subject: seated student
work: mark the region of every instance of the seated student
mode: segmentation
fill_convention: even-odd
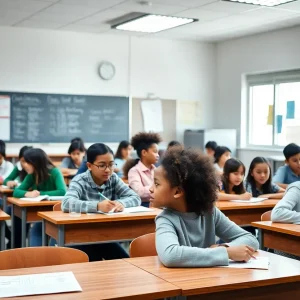
[[[77,172],[82,162],[85,155],[85,151],[86,151],[85,147],[82,141],[78,140],[74,140],[71,144],[68,150],[69,157],[65,157],[62,161],[60,167],[61,170],[64,176],[68,176],[72,177],[72,176],[76,175]]]
[[[14,167],[12,163],[8,161],[5,160],[6,154],[6,146],[4,141],[0,140],[0,185],[4,183],[3,182],[9,175],[12,171]]]
[[[225,163],[231,156],[231,150],[228,148],[224,146],[218,146],[215,151],[215,152],[214,156],[215,160],[214,166],[216,170],[218,175],[222,175],[223,174],[223,170]]]
[[[289,185],[283,198],[276,205],[272,211],[271,218],[272,222],[285,223],[289,223],[300,224],[300,182],[296,182]],[[277,251],[273,250],[276,254],[280,254],[285,256],[300,260],[300,256],[291,255],[277,250]]]
[[[224,166],[224,172],[222,178],[222,185],[219,193],[218,194],[218,200],[250,200],[253,194],[246,192],[244,186],[243,181],[245,174],[245,167],[243,163],[239,160],[234,158],[229,158],[231,159],[227,160]]]
[[[161,141],[160,135],[156,133],[151,133],[141,132],[132,137],[131,144],[137,152],[139,159],[133,160],[129,160],[124,167],[124,171],[125,177],[128,173],[128,182],[130,187],[141,197],[143,206],[149,207],[149,203],[150,195],[149,188],[153,183],[155,164],[159,158],[158,149],[158,145]]]
[[[58,196],[64,196],[66,192],[66,188],[62,174],[58,168],[56,168],[43,150],[36,148],[27,150],[24,154],[24,168],[28,174],[23,181],[19,187],[14,189],[13,196],[17,198],[26,197],[36,197],[41,195]],[[30,246],[42,246],[42,224],[43,223],[39,222],[34,224],[30,231]]]
[[[129,142],[124,140],[125,141],[121,141],[116,152],[115,156],[115,160],[116,166],[114,170],[115,173],[121,178],[123,178],[123,167],[126,162],[128,159],[132,150],[132,147]]]
[[[169,143],[167,147],[167,151],[171,149],[170,148],[174,147],[175,146],[182,146],[182,144],[178,141],[174,140],[170,142]]]
[[[162,213],[156,217],[156,249],[160,260],[167,267],[207,267],[228,265],[230,259],[241,262],[250,260],[259,245],[257,240],[250,234],[228,219],[215,205],[217,196],[216,189],[216,175],[209,158],[192,149],[185,150],[173,147],[164,157],[161,166],[155,170],[154,183],[150,189],[151,195],[150,200],[155,207],[165,207]],[[223,239],[227,244],[215,245],[215,235]]]
[[[280,199],[283,197],[285,190],[274,183],[272,183],[272,178],[270,165],[266,159],[262,157],[257,157],[252,160],[250,165],[249,170],[245,184],[246,191],[252,194],[253,197],[273,198]]]
[[[217,146],[217,143],[214,141],[208,141],[205,146],[205,150],[207,155],[211,157],[214,157]]]
[[[300,181],[300,147],[296,144],[293,143],[289,144],[284,148],[283,153],[285,157],[285,165],[278,168],[274,177],[273,176],[273,181],[281,187],[285,189],[286,189],[288,185],[296,181]]]
[[[88,171],[75,177],[72,181],[62,203],[62,209],[65,213],[69,211],[70,203],[73,202],[80,212],[95,212],[100,211],[107,212],[112,211],[117,212],[121,211],[126,207],[140,206],[141,201],[138,195],[133,191],[113,172],[115,167],[114,159],[112,150],[104,144],[97,143],[90,146],[87,151],[87,161]],[[107,243],[103,244],[76,246],[76,248],[85,252],[89,255],[90,261],[105,259],[118,259],[128,257],[128,255],[122,247],[117,243]]]

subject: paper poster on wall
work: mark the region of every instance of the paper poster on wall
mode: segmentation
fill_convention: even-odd
[[[181,124],[187,126],[201,126],[202,122],[201,112],[201,108],[200,107],[201,103],[196,101],[178,101],[177,104],[177,108],[178,114],[177,119],[180,123]]]
[[[286,119],[294,119],[295,117],[295,101],[287,101],[287,110]]]
[[[267,126],[268,125],[273,125],[273,105],[269,105],[268,110]]]
[[[277,115],[276,118],[276,124],[277,132],[279,135],[282,131],[282,117],[284,116],[280,115]]]
[[[11,101],[9,96],[0,96],[0,129],[1,127],[0,134],[0,139],[5,140],[5,141],[10,140],[10,113]]]
[[[163,132],[163,124],[162,105],[161,100],[146,100],[141,102],[141,107],[143,118],[144,127],[144,131],[148,132],[150,131],[159,132]]]

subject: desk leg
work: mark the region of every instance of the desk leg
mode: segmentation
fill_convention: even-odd
[[[0,251],[3,250],[5,250],[5,221],[0,221],[0,228],[1,226],[0,233],[0,240],[1,238],[0,245]]]
[[[48,246],[46,244],[47,239],[47,236],[45,232],[45,221],[46,220],[42,219],[42,246]]]
[[[3,192],[2,196],[3,202],[3,211],[6,212],[7,210],[7,194],[6,196]]]
[[[27,216],[27,208],[25,207],[24,206],[21,210],[21,244],[22,248],[25,248],[26,246],[26,232]]]
[[[65,229],[64,225],[58,225],[58,245],[59,247],[63,247],[64,246],[65,238]]]
[[[259,246],[261,250],[264,250],[264,243],[263,230],[259,228],[258,229],[258,234]]]
[[[11,206],[12,211],[11,209],[11,249],[14,249],[15,239],[15,225],[14,218],[15,220],[14,209],[15,207],[13,203]]]

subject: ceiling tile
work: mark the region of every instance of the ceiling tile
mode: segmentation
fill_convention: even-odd
[[[149,1],[155,4],[175,5],[181,6],[189,8],[197,7],[210,3],[218,1],[219,0],[153,0]]]
[[[26,12],[31,14],[39,11],[51,5],[51,3],[49,2],[43,2],[31,0],[0,0],[0,11],[12,10]]]
[[[152,3],[153,4],[149,6],[145,5],[142,5],[133,0],[129,0],[121,4],[115,6],[114,8],[118,10],[121,10],[127,13],[134,12],[140,12],[158,14],[171,14],[178,13],[184,10],[186,10],[186,7],[180,6],[171,5],[167,5]]]
[[[86,15],[95,13],[99,11],[97,8],[85,6],[73,5],[65,5],[58,3],[55,4],[44,10],[44,12],[48,13],[59,14],[79,14]]]
[[[218,2],[214,2],[214,3],[203,6],[203,9],[211,11],[221,12],[225,13],[226,12],[231,14],[238,13],[249,10],[257,9],[257,6],[248,4],[236,3],[235,1],[235,3],[227,1],[223,1],[219,0]]]
[[[291,10],[300,11],[300,1],[298,1],[300,0],[296,1],[285,4],[278,6],[276,7],[282,9],[287,9]]]
[[[203,8],[190,9],[175,15],[178,16],[185,17],[194,18],[198,19],[200,21],[208,21],[213,20],[224,17],[231,15],[229,14],[231,13],[225,12],[214,11],[206,10],[204,6]]]
[[[63,24],[49,22],[43,21],[38,21],[40,22],[29,20],[25,20],[25,21],[18,23],[15,27],[33,28],[50,29],[57,29],[63,25]]]
[[[6,9],[6,10],[1,9],[0,12],[0,26],[11,26],[25,19],[30,16],[30,13],[26,12],[10,10]]]
[[[260,18],[267,20],[278,20],[278,21],[284,18],[291,18],[295,16],[300,14],[300,12],[298,13],[293,11],[276,9],[277,8],[270,8],[264,7],[259,9],[245,12],[241,14],[247,17],[251,17]]]
[[[77,22],[77,24],[86,25],[96,25],[107,22],[108,21],[117,18],[126,14],[124,11],[120,11],[112,9],[109,9],[102,11],[93,15],[80,20],[80,21]]]
[[[74,24],[70,24],[70,25],[65,26],[60,30],[66,31],[83,32],[95,33],[99,33],[106,32],[110,30],[110,26],[109,25],[91,26]]]
[[[35,0],[33,1],[40,2],[46,2],[55,3],[61,1],[59,0]]]
[[[60,4],[69,5],[84,6],[89,7],[96,8],[99,10],[101,10],[109,8],[114,6],[117,4],[124,2],[124,0],[61,0],[60,3]]]

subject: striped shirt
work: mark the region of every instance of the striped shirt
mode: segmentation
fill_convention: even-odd
[[[65,212],[69,212],[70,202],[75,203],[77,211],[83,212],[97,212],[97,206],[99,202],[100,202],[106,199],[100,195],[99,192],[104,196],[110,200],[116,200],[121,203],[125,207],[132,207],[141,205],[141,200],[139,196],[132,190],[114,173],[111,176],[108,181],[104,184],[100,186],[95,183],[93,179],[90,170],[86,171],[86,172],[76,176],[71,182],[68,190],[63,200],[62,205],[62,210]]]

